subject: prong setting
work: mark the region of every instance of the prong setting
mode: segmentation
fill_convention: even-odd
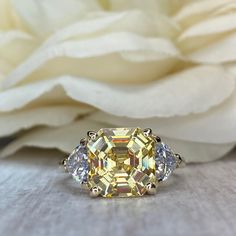
[[[101,193],[100,187],[99,189],[96,185],[95,187],[91,188],[90,191],[90,197],[94,198],[99,196]]]
[[[60,164],[73,178],[79,184],[81,188],[86,189],[89,193],[90,197],[94,198],[99,197],[128,197],[133,196],[154,195],[156,194],[159,183],[169,178],[173,171],[177,168],[185,166],[185,159],[178,154],[172,151],[168,145],[162,141],[160,137],[155,134],[150,128],[143,129],[139,128],[103,128],[98,131],[87,131],[87,137],[81,139],[79,144],[68,157],[63,159]],[[101,176],[99,171],[101,167],[98,163],[97,159],[104,155],[104,150],[106,150],[106,158],[114,158],[111,160],[118,162],[119,166],[123,168],[122,170],[126,171],[127,167],[127,162],[123,163],[124,155],[131,159],[130,152],[134,155],[132,148],[128,155],[126,150],[130,148],[130,140],[135,143],[140,150],[140,157],[142,158],[139,171],[140,171],[140,175],[147,176],[139,182],[135,175],[133,178],[133,171],[127,172],[127,176],[130,178],[126,182],[122,179],[115,178],[104,184],[103,177]],[[120,173],[113,166],[109,169],[106,165],[106,170],[108,174],[108,181],[110,177],[109,173],[117,172],[120,176]],[[149,150],[148,160],[142,148],[138,146],[144,139],[145,143],[145,150]],[[130,161],[129,166],[129,170],[135,167]],[[139,188],[135,188],[133,183],[139,183]],[[118,186],[120,182],[124,183],[122,188]],[[108,147],[113,147],[112,152],[106,148]],[[127,186],[124,191],[123,186]],[[99,155],[101,151],[103,155]],[[145,170],[143,170],[143,166],[145,166]],[[125,168],[122,166],[126,164]]]
[[[59,163],[60,167],[64,169],[65,172],[69,172],[68,171],[66,167],[67,163],[67,158],[62,159]]]
[[[80,145],[85,146],[87,142],[86,138],[82,138],[80,141]]]
[[[64,166],[65,168],[67,158],[63,158],[65,159],[62,159],[59,163],[60,166]]]
[[[161,143],[161,141],[162,141],[160,137],[156,135],[153,135],[153,137],[156,141],[157,143]]]
[[[87,134],[87,136],[89,140],[94,140],[92,141],[96,140],[97,136],[97,132],[95,131],[88,131]]]
[[[155,195],[157,191],[157,184],[156,183],[152,183],[150,182],[145,186],[147,194],[150,195]]]
[[[180,168],[187,166],[186,165],[185,159],[178,154],[175,154],[175,156],[177,159],[177,167]]]
[[[152,129],[151,128],[147,128],[143,130],[144,135],[147,136],[151,136],[152,134]]]

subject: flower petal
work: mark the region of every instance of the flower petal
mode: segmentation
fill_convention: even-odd
[[[86,106],[48,106],[46,107],[40,107],[15,111],[8,113],[0,113],[0,131],[1,129],[0,137],[8,136],[19,131],[23,129],[27,129],[31,128],[35,126],[59,126],[67,124],[71,122],[76,119],[79,115],[85,115],[93,109]]]
[[[219,16],[205,20],[201,22],[190,27],[182,33],[179,37],[179,41],[182,41],[186,39],[191,37],[204,36],[212,34],[221,33],[236,29],[236,14],[226,14],[228,15]]]
[[[168,117],[176,115],[186,115],[190,113],[199,113],[207,111],[208,109],[221,103],[231,95],[235,88],[235,81],[232,75],[228,72],[220,67],[206,66],[200,66],[173,75],[154,83],[137,86],[122,86],[110,85],[94,81],[67,76],[62,77],[58,79],[43,81],[11,89],[0,94],[0,111],[10,111],[14,109],[22,107],[46,93],[51,91],[56,87],[61,86],[65,91],[67,96],[77,101],[89,104],[109,113],[120,116],[125,116],[133,118]],[[214,96],[209,96],[210,91],[214,92]],[[59,96],[63,95],[60,93],[55,93]]]
[[[195,51],[189,55],[187,55],[189,59],[195,62],[202,63],[214,63],[218,64],[221,63],[225,63],[233,61],[236,61],[236,33],[233,34],[228,36],[218,41],[212,43],[208,46],[199,49]]]
[[[85,121],[87,120],[84,120],[74,123],[68,125],[55,128],[51,128],[47,127],[34,129],[25,133],[26,134],[22,135],[17,139],[11,143],[0,153],[0,157],[5,157],[14,153],[23,147],[31,147],[52,148],[56,148],[64,152],[68,153],[72,151],[79,143],[81,138],[86,137],[87,131],[90,130],[96,130],[100,129],[101,125],[100,123]]]
[[[113,126],[129,126],[131,127],[136,126],[151,127],[155,133],[161,136],[165,136],[165,137],[193,142],[206,143],[219,144],[236,143],[236,98],[236,89],[234,94],[225,102],[218,106],[205,113],[201,114],[184,116],[184,117],[159,118],[143,119],[134,119],[115,116],[107,114],[103,112],[97,112],[91,115],[90,119],[100,122],[105,120],[108,123]]]
[[[234,0],[206,0],[202,1],[193,1],[188,4],[184,5],[180,11],[176,14],[175,18],[177,21],[186,22],[192,18],[196,17],[196,16],[200,17],[207,13],[208,14],[211,12],[226,6],[227,5],[234,3]]]
[[[30,35],[22,31],[18,30],[11,30],[9,31],[0,31],[0,73],[4,73],[5,75],[12,71],[15,67],[15,66],[23,61],[31,52],[37,44],[36,40]],[[7,66],[7,68],[11,70],[5,70],[2,66],[3,64],[3,67]]]
[[[9,31],[0,31],[0,47],[1,47],[10,42],[14,40],[19,40],[17,39],[26,40],[31,40],[32,38],[32,36],[24,32],[16,30],[13,30]]]
[[[86,136],[87,130],[97,130],[101,128],[101,124],[89,121],[84,120],[65,126],[58,128],[40,128],[29,132],[19,138],[11,143],[4,149],[1,151],[0,156],[2,158],[6,157],[14,153],[19,150],[23,147],[31,147],[52,148],[56,148],[64,152],[69,153],[78,144],[80,139]],[[178,141],[178,140],[165,139],[166,142],[176,151],[185,157],[188,162],[201,162],[215,160],[224,155],[228,152],[233,148],[234,144],[217,145],[211,144],[205,144],[189,142]]]
[[[80,37],[91,37],[91,34],[96,35],[96,36],[111,32],[127,32],[139,34],[145,36],[152,36],[159,32],[155,29],[155,25],[148,15],[145,15],[142,11],[136,10],[131,11],[117,12],[105,12],[99,13],[99,15],[92,18],[86,18],[76,22],[62,29],[57,31],[42,44],[42,47],[46,47],[69,39],[76,38],[79,40]],[[125,24],[128,20],[129,24]]]
[[[31,31],[35,33],[40,36],[44,36],[70,23],[71,23],[77,19],[82,18],[87,12],[100,9],[96,1],[92,0],[88,0],[84,1],[80,0],[59,0],[61,1],[53,0],[41,1],[33,0],[35,1],[29,0],[22,0],[20,1],[16,0],[12,0],[13,6],[17,13],[24,21]]]
[[[90,39],[77,41],[67,41],[41,50],[34,54],[27,60],[13,71],[5,80],[2,85],[5,89],[13,86],[23,80],[28,76],[35,70],[44,64],[55,58],[61,57],[80,58],[91,58],[114,53],[133,52],[139,52],[141,51],[154,53],[162,55],[165,55],[165,57],[174,58],[179,57],[179,51],[175,47],[172,42],[166,39],[162,38],[147,38],[130,33],[112,33]]]
[[[214,12],[214,16],[215,15],[227,14],[232,12],[236,10],[236,2],[233,0],[234,1],[229,1],[231,2],[223,6]]]
[[[235,147],[235,143],[222,144],[202,143],[195,142],[185,141],[170,139],[165,139],[166,142],[177,152],[186,159],[187,162],[206,162],[216,160],[224,156],[231,151]]]
[[[230,63],[226,65],[225,64],[225,68],[231,73],[232,73],[235,78],[236,81],[236,63]]]
[[[12,2],[8,0],[0,0],[0,29],[3,30],[11,30],[14,28],[23,29],[21,30],[25,29],[21,21],[12,7]]]

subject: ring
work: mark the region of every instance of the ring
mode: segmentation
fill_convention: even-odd
[[[68,173],[78,182],[81,187],[84,186],[88,189],[91,197],[131,197],[142,196],[146,194],[152,195],[156,193],[158,184],[163,181],[167,180],[176,168],[185,166],[185,161],[179,154],[175,154],[157,135],[153,134],[151,129],[131,128],[101,128],[98,132],[92,131],[87,131],[87,138],[81,139],[80,143],[72,152],[68,157],[61,162]]]

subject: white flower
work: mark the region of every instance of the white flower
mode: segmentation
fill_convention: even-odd
[[[202,0],[198,1],[154,0],[145,1],[137,0],[99,0],[43,0],[39,1],[25,0],[0,0],[0,137],[12,135],[17,138],[0,153],[4,157],[13,153],[24,146],[33,146],[47,148],[57,148],[68,153],[88,129],[98,129],[104,126],[149,126],[160,135],[165,137],[178,151],[183,153],[188,161],[201,161],[212,160],[220,157],[233,148],[236,142],[236,93],[235,89],[236,73],[236,15],[235,0]]]

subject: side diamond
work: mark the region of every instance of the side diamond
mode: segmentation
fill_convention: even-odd
[[[159,182],[160,181],[164,181],[169,177],[176,167],[177,165],[177,161],[175,155],[169,147],[169,146],[162,142],[158,144],[157,143],[156,150],[156,176]]]
[[[88,166],[88,162],[87,151],[86,146],[79,145],[79,146],[75,148],[68,158],[67,158],[65,167],[67,171],[71,174],[76,181],[81,184],[86,183],[87,183],[88,172],[89,170]]]

